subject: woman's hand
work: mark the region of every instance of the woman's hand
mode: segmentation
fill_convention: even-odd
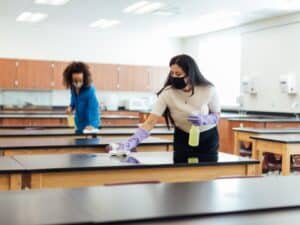
[[[71,107],[69,105],[66,110],[66,114],[71,115],[73,114],[73,111]]]

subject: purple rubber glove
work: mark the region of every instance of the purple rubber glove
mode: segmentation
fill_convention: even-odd
[[[212,125],[217,124],[219,120],[219,116],[218,113],[211,113],[207,115],[191,115],[188,117],[188,121],[192,123],[194,125],[199,126]]]
[[[118,146],[117,150],[132,151],[134,151],[138,144],[142,142],[142,141],[150,136],[150,133],[144,129],[142,128],[138,128],[135,133],[135,134],[131,136],[128,140],[118,143],[117,142]],[[109,151],[112,149],[108,149]]]

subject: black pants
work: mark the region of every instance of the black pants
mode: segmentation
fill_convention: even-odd
[[[215,127],[207,131],[201,133],[200,136],[199,146],[195,147],[189,146],[188,142],[189,138],[189,134],[175,127],[174,138],[174,143],[173,145],[174,149],[174,153],[173,158],[175,163],[187,163],[189,158],[198,158],[199,163],[204,162],[218,161],[219,136],[217,128]]]

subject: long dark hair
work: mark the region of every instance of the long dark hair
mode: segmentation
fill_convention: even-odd
[[[63,83],[66,88],[68,88],[72,87],[72,77],[73,73],[83,73],[83,87],[89,87],[92,82],[91,73],[88,65],[82,62],[72,62],[72,63],[68,65],[65,69],[63,73]]]
[[[188,78],[188,85],[190,85],[192,90],[191,97],[194,93],[195,86],[214,86],[211,82],[204,77],[200,71],[198,66],[194,59],[191,56],[183,54],[175,56],[170,60],[169,65],[170,67],[175,64],[179,66],[185,73]],[[172,117],[171,116],[168,106],[163,114],[168,128],[170,128],[170,123],[174,125],[174,121]],[[157,94],[159,96],[168,86],[172,85],[172,82],[171,71],[170,71],[168,76],[163,87]]]

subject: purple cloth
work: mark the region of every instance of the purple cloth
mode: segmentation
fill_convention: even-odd
[[[211,113],[207,115],[191,115],[188,117],[188,121],[190,121],[193,125],[200,126],[210,125],[217,124],[219,120],[220,117],[219,117],[218,113]]]

